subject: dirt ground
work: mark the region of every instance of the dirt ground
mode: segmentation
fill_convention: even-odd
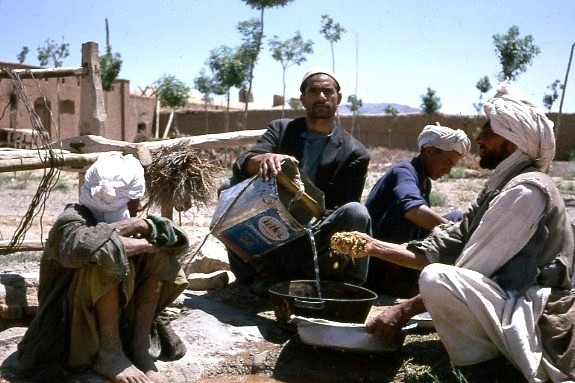
[[[187,348],[186,357],[174,362],[158,362],[158,368],[175,382],[244,382],[253,383],[277,381],[294,382],[457,382],[444,349],[433,329],[408,332],[401,350],[395,353],[362,353],[319,348],[303,344],[296,334],[279,327],[268,303],[257,299],[239,286],[233,283],[224,288],[210,291],[185,291],[171,310],[173,328],[182,338]],[[0,240],[7,240],[11,238],[34,197],[43,172],[35,171],[26,173],[0,173]],[[445,212],[455,207],[465,208],[483,187],[485,173],[478,170],[472,157],[464,161],[456,177],[447,177],[434,183],[434,189],[442,198],[443,204],[436,209]],[[26,240],[45,239],[54,220],[65,204],[77,200],[78,177],[76,173],[62,172],[57,185],[50,194],[43,211],[36,216],[26,235]],[[188,232],[193,244],[201,242],[207,234],[213,205],[198,209],[194,208],[173,218]],[[553,164],[552,172],[564,195],[571,217],[575,217],[575,162]],[[399,160],[409,158],[414,153],[374,149],[365,194],[388,167]],[[1,382],[21,382],[11,376],[18,336],[0,345]],[[0,272],[21,272],[38,271],[37,262],[17,259],[0,263]],[[374,315],[395,301],[392,297],[379,297],[369,315]],[[79,374],[72,382],[104,382],[96,376]]]

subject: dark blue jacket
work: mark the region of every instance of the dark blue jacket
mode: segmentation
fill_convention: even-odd
[[[412,222],[404,218],[405,213],[411,209],[423,205],[430,206],[431,181],[427,177],[427,182],[423,182],[424,173],[418,156],[408,160],[403,161],[395,165],[386,172],[384,176],[379,179],[370,192],[366,201],[366,206],[370,214],[372,221],[373,236],[378,239],[396,243],[402,243],[416,239],[420,239],[428,235],[429,231],[419,227]]]

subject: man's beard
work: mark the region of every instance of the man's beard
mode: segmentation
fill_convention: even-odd
[[[313,107],[309,110],[308,115],[313,118],[324,119],[331,118],[335,115],[335,111],[330,107],[325,106],[327,107],[321,107],[317,108]]]
[[[479,164],[481,168],[486,169],[492,170],[496,168],[507,156],[503,155],[503,151],[500,151],[496,153],[487,153],[484,155],[480,157],[480,159]]]

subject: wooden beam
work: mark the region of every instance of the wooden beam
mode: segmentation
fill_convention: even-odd
[[[123,141],[107,139],[107,138],[95,135],[87,135],[83,136],[73,137],[52,143],[53,147],[75,153],[87,154],[92,153],[116,151],[134,155],[144,167],[150,165],[152,161],[152,156],[149,149],[142,143],[132,143]]]
[[[88,135],[69,138],[53,143],[54,147],[78,153],[90,153],[106,151],[120,151],[136,155],[141,153],[143,147],[152,152],[158,151],[165,146],[170,146],[183,141],[187,141],[196,148],[202,150],[206,150],[222,148],[233,146],[253,144],[265,132],[265,128],[258,130],[246,130],[234,132],[201,135],[199,136],[183,137],[166,140],[148,141],[137,143],[109,139],[95,135]],[[139,158],[143,164],[142,158]]]
[[[4,155],[0,159],[0,173],[9,172],[33,170],[56,167],[59,168],[64,168],[68,167],[71,169],[62,169],[80,172],[84,171],[96,161],[102,153],[79,154],[71,153],[64,153],[60,155],[53,161],[48,163],[47,161],[50,161],[50,157],[48,151],[38,150],[36,153],[36,157],[24,157],[15,155],[14,157],[9,158]]]
[[[139,159],[143,166],[148,166],[152,160],[152,153],[168,146],[187,140],[191,146],[201,150],[206,150],[222,148],[233,146],[253,144],[266,130],[251,130],[214,134],[157,141],[148,141],[140,143],[133,143],[107,139],[101,136],[89,135],[69,138],[53,143],[55,150],[60,158],[51,164],[46,164],[50,157],[48,151],[44,149],[24,150],[5,148],[0,148],[0,173],[17,171],[34,170],[49,167],[61,167],[65,170],[83,172],[98,159],[100,155],[111,152],[118,152],[126,154],[132,154]]]
[[[44,248],[44,243],[39,240],[30,240],[28,241],[24,241],[19,245],[12,249],[11,253],[19,252],[24,251],[42,251]],[[11,241],[7,240],[0,240],[0,251],[3,255],[7,254],[5,252],[8,248]]]
[[[88,74],[87,68],[77,67],[73,68],[57,68],[35,69],[12,69],[12,71],[18,75],[22,79],[40,79],[49,78],[72,77],[78,77],[83,76]],[[0,79],[5,79],[9,78],[8,74],[2,69],[0,69]]]

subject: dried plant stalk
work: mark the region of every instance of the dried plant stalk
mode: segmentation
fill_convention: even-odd
[[[220,166],[208,158],[205,153],[194,148],[189,140],[182,140],[173,145],[164,147],[154,154],[152,163],[146,169],[146,192],[150,206],[167,206],[171,205],[178,211],[187,211],[193,206],[200,207],[206,205],[214,194],[217,187],[216,183],[218,179],[217,174],[222,170]]]
[[[367,241],[357,233],[353,232],[339,232],[332,235],[330,243],[330,247],[332,251],[338,254],[348,256],[354,259],[364,257],[368,255],[366,249]]]

